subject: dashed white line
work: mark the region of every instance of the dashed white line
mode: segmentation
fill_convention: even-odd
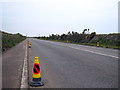
[[[28,74],[27,61],[27,46],[26,44],[25,53],[24,61],[22,74],[21,83],[20,89],[22,90],[24,88],[28,88]]]

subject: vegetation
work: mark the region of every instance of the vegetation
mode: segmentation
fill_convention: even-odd
[[[96,32],[92,32],[91,34],[87,34],[84,32],[88,30],[89,32],[89,29],[84,29],[82,33],[75,32],[71,31],[73,32],[68,32],[67,34],[57,35],[59,34],[54,35],[56,34],[53,34],[47,37],[43,36],[43,37],[38,36],[40,37],[36,37],[36,38],[45,40],[49,40],[62,42],[71,43],[79,44],[88,45],[97,46],[97,42],[99,42],[99,46],[101,47],[112,48],[116,48],[116,49],[120,48],[120,40],[118,39],[120,34],[119,33],[117,34],[118,33],[110,34],[96,34]]]
[[[4,32],[2,32],[2,51],[8,50],[7,49],[12,47],[24,40],[26,37],[21,35],[22,34],[16,33],[18,34],[11,34]]]

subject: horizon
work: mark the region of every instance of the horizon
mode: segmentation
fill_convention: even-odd
[[[54,0],[48,1],[50,0],[41,0],[38,2],[35,1],[31,2],[4,2],[0,3],[0,13],[2,13],[0,16],[1,19],[2,17],[2,22],[0,22],[0,29],[6,32],[11,33],[20,33],[23,35],[34,36],[38,36],[39,34],[42,36],[48,36],[52,34],[61,34],[65,33],[65,34],[72,31],[80,33],[85,29],[88,28],[90,29],[90,33],[92,32],[96,32],[97,34],[101,34],[118,33],[118,1],[110,0],[103,0],[105,1],[97,0],[90,0],[92,1],[86,0],[85,1],[79,0],[74,0],[76,1],[68,0],[57,0],[59,1]]]
[[[96,35],[103,35],[116,34],[120,34],[119,32],[117,33],[105,33],[107,34],[103,33],[96,33]],[[25,36],[28,34],[24,35],[23,34],[18,32],[16,33],[12,33],[0,30],[2,32],[4,32],[10,34],[18,34],[18,33],[22,35],[23,36]],[[68,32],[72,33],[72,31],[68,31],[67,33],[57,34],[53,33],[54,35],[58,35],[67,34]],[[49,34],[51,35],[40,35],[40,37],[45,37],[43,36],[48,37],[53,34]],[[32,36],[26,36],[28,37],[39,37],[39,34],[38,36],[36,35]],[[82,31],[81,33],[77,32],[77,33],[82,34]],[[90,34],[93,32],[89,33]],[[74,32],[74,31],[73,30],[73,32]]]

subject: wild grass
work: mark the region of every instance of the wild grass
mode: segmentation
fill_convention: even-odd
[[[22,34],[16,33],[18,34],[12,34],[4,32],[2,32],[2,51],[4,51],[14,46],[22,41],[26,39],[26,37],[21,35]]]

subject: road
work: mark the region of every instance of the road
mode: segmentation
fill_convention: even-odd
[[[30,38],[29,39],[33,47],[28,49],[28,75],[29,83],[31,80],[32,73],[33,67],[33,63],[34,57],[38,56],[41,64],[41,69],[42,79],[45,84],[43,87],[37,87],[40,88],[117,88],[118,86],[118,50],[104,48],[88,46],[65,43],[49,41],[41,40]],[[13,88],[20,87],[21,74],[25,53],[25,41],[24,41],[4,54],[3,55],[3,88],[7,88],[9,87]],[[29,88],[33,88],[31,87],[29,86]]]
[[[43,81],[45,82],[45,86],[42,88],[46,87],[55,88],[97,88],[113,88],[118,87],[118,52],[117,50],[102,48],[87,46],[71,44],[62,43],[58,42],[47,41],[34,39],[32,39],[28,40],[32,43],[32,47],[29,51],[30,56],[30,62],[34,60],[31,60],[36,56],[38,56],[41,63],[42,70],[41,74],[42,72]],[[31,67],[28,69],[32,71],[32,68]],[[29,66],[33,65],[32,64],[31,62]],[[31,74],[28,75],[31,76]]]

